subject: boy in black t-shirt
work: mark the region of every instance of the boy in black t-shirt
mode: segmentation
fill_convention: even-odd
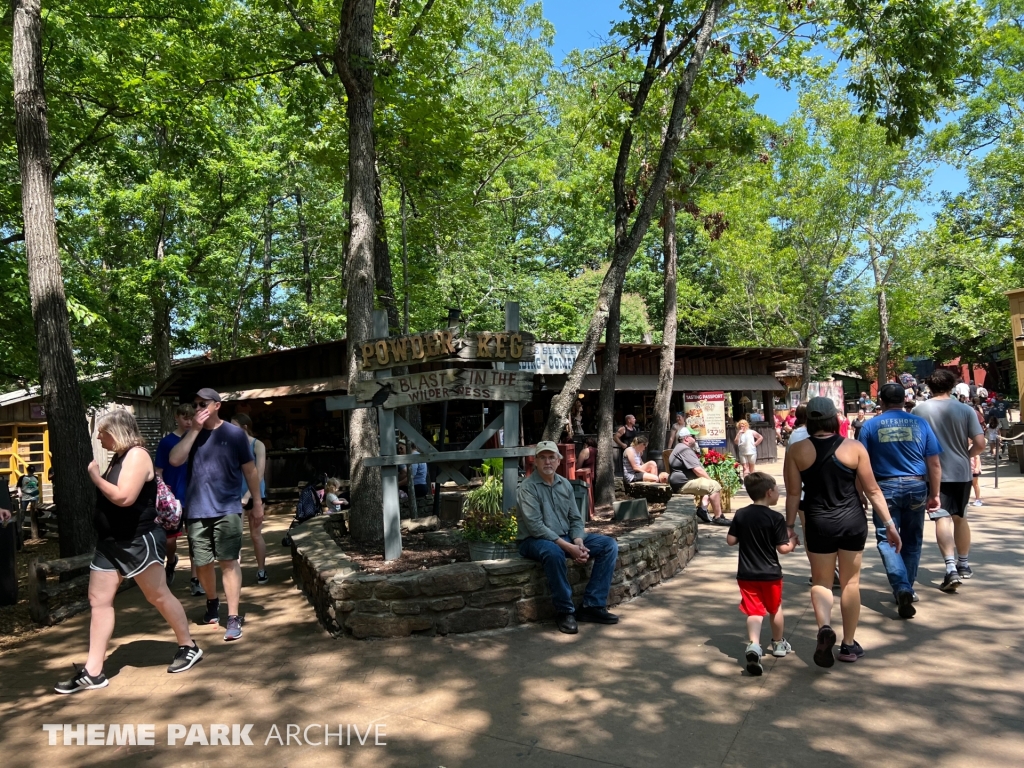
[[[783,657],[793,649],[783,636],[784,620],[781,608],[782,586],[782,570],[777,553],[786,554],[792,551],[799,542],[795,535],[789,537],[784,516],[770,508],[780,500],[775,478],[763,472],[753,472],[744,479],[744,485],[753,503],[737,511],[728,532],[727,542],[730,546],[739,544],[739,560],[737,578],[741,594],[740,610],[747,616],[746,623],[750,642],[745,653],[747,671],[754,676],[762,675],[760,635],[764,614],[769,615],[773,641],[768,650],[776,657]]]

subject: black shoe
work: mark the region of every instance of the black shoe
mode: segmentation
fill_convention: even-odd
[[[563,613],[556,616],[556,624],[559,630],[560,631],[567,634],[578,634],[578,625],[575,616],[570,613]]]
[[[699,507],[696,512],[696,516],[699,521],[706,523],[711,523],[712,519],[709,513],[708,508],[704,507]]]
[[[169,587],[173,584],[175,568],[179,561],[179,556],[175,553],[173,556],[168,558],[165,568],[167,586]]]
[[[203,653],[195,643],[191,647],[185,646],[179,646],[178,650],[167,670],[168,673],[177,673],[185,671],[189,669],[197,663],[203,657]]]
[[[109,683],[102,671],[95,676],[89,675],[84,667],[79,668],[75,665],[76,673],[70,680],[59,682],[54,689],[58,694],[73,694],[81,691],[100,688],[107,687]]]
[[[828,625],[824,625],[819,630],[817,635],[816,648],[813,655],[813,660],[815,664],[821,667],[833,667],[835,660],[832,650],[836,641],[836,635],[833,629]]]
[[[605,606],[594,606],[592,607],[583,607],[575,614],[577,621],[604,624],[614,624],[618,623],[619,617],[609,612]]]
[[[896,599],[898,606],[898,613],[901,618],[909,619],[916,615],[916,609],[913,604],[913,591],[901,591],[896,595]]]
[[[190,587],[191,595],[198,596],[205,595],[205,591],[199,581],[195,576],[190,579]]]
[[[959,576],[956,572],[947,572],[940,588],[940,590],[948,593],[955,593],[962,582]]]
[[[257,583],[260,585],[266,585],[269,581],[269,577],[266,570],[258,570],[257,575]]]
[[[214,625],[219,624],[219,599],[215,599],[213,600],[207,600],[207,606],[205,615],[199,623],[203,624]]]
[[[727,526],[731,525],[731,520],[727,519],[724,514],[716,518],[713,518],[711,522],[714,525],[723,526]]]

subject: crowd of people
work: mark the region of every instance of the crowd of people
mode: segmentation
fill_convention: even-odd
[[[953,593],[975,574],[970,561],[971,534],[966,512],[980,471],[980,457],[987,447],[999,451],[998,427],[1007,410],[1004,401],[938,368],[918,389],[893,381],[879,388],[877,403],[862,393],[856,418],[847,420],[830,397],[816,397],[796,408],[783,423],[788,446],[783,471],[786,490],[785,515],[771,509],[781,497],[773,477],[756,469],[756,450],[764,437],[744,420],[738,421],[735,442],[744,485],[752,501],[730,520],[723,513],[721,484],[707,474],[693,430],[678,413],[672,433],[675,440],[663,471],[655,461],[644,461],[648,442],[631,415],[615,434],[626,482],[660,482],[696,499],[701,521],[729,527],[727,543],[739,546],[737,577],[748,634],[745,664],[750,674],[761,674],[763,617],[768,615],[772,638],[767,652],[780,658],[793,651],[784,634],[781,555],[802,544],[796,525],[799,517],[811,573],[810,601],[818,627],[813,661],[821,667],[856,661],[866,653],[856,637],[860,612],[860,572],[871,519],[876,543],[901,618],[916,616],[916,580],[922,554],[925,515],[935,523],[936,544],[945,564],[941,592]],[[221,395],[213,389],[203,389],[175,411],[176,429],[161,440],[152,460],[133,415],[120,409],[100,417],[96,437],[113,456],[104,472],[94,460],[87,468],[98,495],[94,523],[99,541],[90,567],[89,598],[92,609],[87,663],[54,689],[66,694],[107,686],[103,665],[115,620],[113,599],[123,578],[134,578],[144,595],[169,624],[179,647],[166,671],[180,674],[195,665],[204,655],[190,634],[183,604],[170,591],[179,559],[178,542],[184,534],[190,551],[192,596],[206,596],[206,609],[198,624],[220,624],[221,610],[216,574],[219,567],[227,611],[225,642],[242,637],[240,556],[246,520],[257,564],[257,585],[269,582],[262,528],[266,490],[266,447],[252,434],[252,421],[242,412],[227,422],[220,417]],[[587,533],[570,483],[555,472],[563,457],[556,442],[540,442],[536,448],[536,471],[521,483],[517,510],[520,554],[541,563],[550,584],[558,629],[577,633],[579,620],[611,625],[619,620],[606,607],[618,549],[613,538]],[[566,559],[594,564],[580,609],[574,607]],[[329,478],[317,492],[316,506],[335,513],[345,505],[337,478]],[[183,512],[176,528],[167,531],[157,512],[164,490],[181,501]],[[426,495],[426,464],[408,466],[400,482],[412,495]],[[591,437],[579,452],[582,467],[594,469],[597,445]],[[32,472],[20,484],[24,504],[40,487]],[[841,632],[833,629],[834,586],[840,591]]]
[[[982,419],[958,391],[955,375],[939,368],[925,380],[928,398],[907,409],[908,390],[901,382],[886,383],[878,392],[879,403],[861,402],[865,409],[851,423],[853,434],[841,434],[841,415],[831,399],[817,396],[798,408],[795,419],[806,433],[791,432],[783,470],[786,488],[786,518],[770,509],[779,499],[773,478],[763,473],[748,473],[744,482],[753,503],[736,512],[727,539],[741,548],[737,575],[741,596],[740,608],[748,617],[747,671],[761,675],[761,625],[765,614],[770,617],[773,656],[785,656],[791,649],[785,639],[781,607],[782,570],[778,558],[800,544],[796,524],[800,518],[806,554],[811,567],[810,599],[818,627],[813,661],[819,666],[831,667],[836,659],[854,663],[865,654],[856,636],[860,613],[860,570],[868,532],[868,507],[878,549],[900,618],[914,618],[918,599],[915,586],[923,549],[924,517],[935,522],[936,543],[945,565],[940,591],[954,593],[975,574],[970,562],[971,533],[967,513],[977,461],[987,446]],[[840,590],[841,635],[832,626],[835,585]],[[863,417],[880,406],[881,410],[870,418]]]

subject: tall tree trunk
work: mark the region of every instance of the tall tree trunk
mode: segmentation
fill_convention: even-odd
[[[162,273],[162,263],[165,257],[166,232],[166,203],[161,209],[154,255],[157,266],[158,277],[152,293],[153,319],[152,345],[155,364],[156,382],[164,382],[171,374],[172,351],[171,346],[171,305],[168,296],[166,280]],[[160,413],[162,431],[166,433],[174,430],[176,426],[174,418],[174,404],[171,398],[161,397],[157,403]]]
[[[627,127],[620,147],[613,183],[616,210],[615,237],[611,263],[600,288],[594,313],[577,357],[562,390],[553,400],[543,435],[544,440],[556,439],[594,356],[596,345],[608,321],[609,308],[616,290],[620,290],[627,268],[648,230],[653,214],[661,200],[670,175],[674,155],[686,131],[687,107],[697,75],[705,57],[724,0],[709,0],[694,41],[694,49],[675,89],[670,116],[655,172],[630,225],[629,221],[634,209],[626,176],[633,145],[632,129]],[[634,116],[639,116],[653,81],[660,75],[650,61],[641,84],[648,90],[642,94],[639,87],[634,100]]]
[[[401,327],[395,297],[392,277],[390,253],[387,235],[381,181],[377,167],[375,162],[374,169],[375,195],[374,200],[375,229],[374,248],[374,265],[377,294],[387,310],[389,328],[392,333],[398,333]]]
[[[889,316],[887,304],[886,283],[879,260],[879,256],[873,243],[869,243],[871,262],[876,289],[879,320],[879,346],[877,380],[877,385],[880,389],[888,380],[890,343],[889,328]]]
[[[303,260],[302,270],[303,274],[304,296],[307,314],[308,330],[308,340],[310,344],[315,343],[315,333],[312,320],[313,288],[311,274],[311,257],[306,224],[303,212],[303,203],[301,190],[296,188],[294,196],[296,202],[297,226],[302,248]]]
[[[346,111],[349,123],[349,186],[350,191],[349,240],[346,256],[347,303],[348,377],[350,392],[355,381],[370,378],[369,374],[360,371],[358,350],[361,342],[372,337],[374,297],[375,196],[376,180],[373,125],[374,111],[373,30],[375,0],[345,0],[342,10],[335,64],[344,85],[347,97]],[[383,540],[383,506],[381,474],[379,469],[362,465],[365,459],[379,454],[376,411],[370,407],[352,410],[349,432],[349,451],[351,486],[350,528],[354,539],[361,542],[379,542]]]
[[[809,338],[801,344],[805,351],[801,359],[801,374],[802,378],[801,395],[801,402],[806,402],[808,398],[808,389],[810,381],[811,372],[810,361],[810,338]]]
[[[615,388],[619,359],[620,335],[620,317],[622,286],[620,283],[613,294],[608,314],[598,414],[598,456],[595,481],[595,505],[608,505],[613,503],[615,499],[614,467],[616,446],[612,438],[615,430],[614,419],[614,406]]]
[[[68,557],[90,551],[96,538],[92,523],[95,491],[86,471],[93,456],[84,407],[78,385],[56,232],[50,149],[41,47],[42,30],[40,0],[16,0],[14,5],[12,66],[14,85],[15,123],[21,183],[23,218],[31,304],[37,339],[39,369],[49,431],[54,473],[54,499],[59,520],[60,556]]]
[[[663,202],[663,240],[665,280],[664,285],[664,321],[658,385],[655,399],[653,424],[650,436],[650,447],[653,454],[659,457],[664,449],[671,446],[666,444],[669,426],[671,422],[670,409],[675,373],[675,349],[677,337],[677,284],[676,267],[677,261],[676,208],[670,194],[666,192]]]
[[[401,194],[401,222],[402,244],[403,290],[403,334],[407,336],[410,332],[410,285],[409,274],[407,230],[406,190],[403,183]]]
[[[273,228],[273,215],[274,201],[272,197],[268,202],[265,214],[263,253],[262,283],[263,329],[261,333],[261,342],[265,342],[269,336],[272,293],[272,250]]]

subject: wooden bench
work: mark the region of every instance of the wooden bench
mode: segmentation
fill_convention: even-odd
[[[90,574],[88,572],[65,581],[52,584],[47,582],[48,577],[66,574],[88,567],[93,558],[92,552],[76,556],[50,561],[34,560],[30,563],[28,571],[29,605],[31,619],[39,625],[50,626],[90,608],[88,598],[80,599],[54,609],[50,608],[50,599],[87,586]],[[127,579],[122,581],[118,589],[118,593],[135,585],[133,579]]]

